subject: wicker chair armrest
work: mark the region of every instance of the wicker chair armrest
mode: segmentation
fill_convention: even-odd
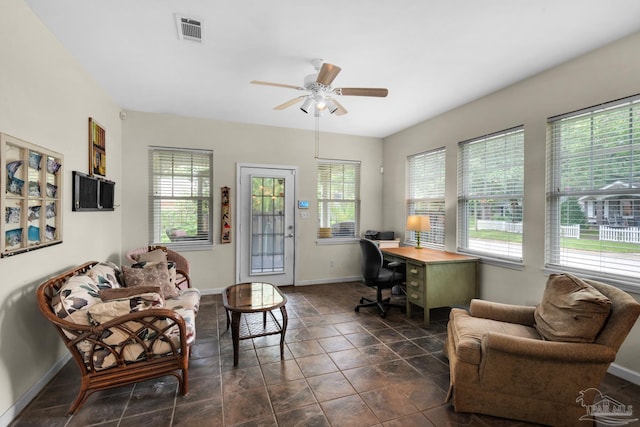
[[[191,282],[189,274],[185,271],[180,269],[176,269],[176,273],[181,275],[184,277],[179,281],[177,278],[175,284],[178,289],[182,288],[181,285],[186,282],[187,288],[191,288]]]

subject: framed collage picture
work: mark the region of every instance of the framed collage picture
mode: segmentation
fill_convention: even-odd
[[[0,221],[0,257],[6,257],[57,244],[62,243],[62,211],[61,206],[63,183],[63,158],[61,154],[0,132],[0,162],[5,171],[0,177],[0,187],[4,188],[0,195],[0,204],[4,212],[4,221]]]

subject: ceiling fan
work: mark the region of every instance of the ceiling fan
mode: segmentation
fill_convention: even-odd
[[[389,89],[383,88],[336,88],[332,87],[332,82],[342,69],[334,64],[324,63],[322,59],[314,59],[311,61],[317,73],[307,75],[304,79],[304,86],[299,86],[253,80],[249,83],[254,84],[287,88],[308,92],[304,95],[301,95],[275,107],[274,110],[283,110],[302,101],[300,108],[303,112],[308,113],[311,111],[317,116],[328,110],[330,114],[343,115],[348,112],[338,101],[335,97],[336,95],[347,96],[387,97]]]

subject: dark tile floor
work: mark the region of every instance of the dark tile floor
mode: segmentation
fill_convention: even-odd
[[[278,335],[242,341],[239,366],[234,369],[231,340],[219,294],[203,297],[197,320],[197,341],[193,348],[190,363],[190,393],[186,396],[179,395],[175,378],[169,377],[92,394],[75,416],[68,417],[64,415],[79,389],[78,369],[70,362],[14,421],[11,426],[98,426],[119,427],[146,425],[155,427],[184,426],[449,426],[531,426],[530,424],[475,414],[455,413],[451,404],[444,402],[449,378],[447,361],[441,353],[446,331],[447,309],[431,310],[431,326],[423,329],[419,312],[410,320],[397,309],[390,311],[386,319],[381,319],[375,309],[365,308],[355,314],[354,307],[362,294],[374,295],[368,287],[358,282],[282,288],[288,298],[289,326],[286,335],[285,360],[280,360]],[[626,404],[640,409],[640,387],[609,375],[599,389]]]

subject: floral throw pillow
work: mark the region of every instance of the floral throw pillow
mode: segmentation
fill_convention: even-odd
[[[171,281],[168,267],[166,262],[147,262],[141,268],[135,267],[123,266],[124,279],[126,287],[149,286],[159,286],[162,291],[162,295],[165,299],[178,297],[179,293]]]

